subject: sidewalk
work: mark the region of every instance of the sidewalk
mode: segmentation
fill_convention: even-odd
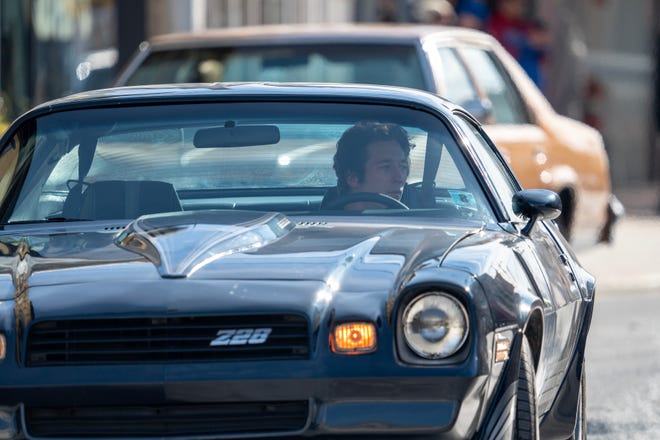
[[[599,244],[592,248],[577,251],[580,262],[597,278],[597,293],[620,291],[660,290],[660,211],[659,188],[651,186],[645,187],[632,187],[613,191],[625,207],[626,213],[615,226],[613,244]]]
[[[613,192],[623,204],[630,215],[645,215],[655,216],[660,215],[660,183],[656,184],[651,183],[647,185],[633,185],[622,188],[616,188]]]
[[[660,290],[660,216],[637,216],[625,215],[616,226],[613,244],[599,244],[592,248],[578,251],[578,257],[583,266],[597,278],[597,293],[601,293],[617,291],[636,291],[656,289]]]

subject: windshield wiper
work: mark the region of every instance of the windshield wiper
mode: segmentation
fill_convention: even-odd
[[[44,222],[66,222],[85,221],[92,221],[92,219],[78,218],[71,218],[60,216],[54,216],[50,217],[47,217]]]
[[[49,217],[45,219],[35,220],[26,220],[14,221],[6,223],[0,225],[0,227],[4,227],[8,226],[28,224],[36,224],[51,223],[68,222],[91,221],[91,219],[71,218],[58,216],[56,217]]]

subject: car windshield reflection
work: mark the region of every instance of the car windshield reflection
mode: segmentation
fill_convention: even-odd
[[[2,189],[6,207],[2,223],[17,223],[55,221],[133,219],[146,214],[214,209],[249,210],[290,214],[335,214],[457,218],[486,222],[492,221],[492,212],[473,173],[456,141],[442,120],[425,112],[391,106],[371,105],[267,102],[263,103],[223,103],[159,105],[65,111],[43,116],[17,133],[0,159],[17,169],[14,182]]]

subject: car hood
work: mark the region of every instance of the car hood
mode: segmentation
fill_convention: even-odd
[[[373,218],[368,222],[347,217],[295,222],[281,214],[243,211],[203,211],[142,216],[118,233],[110,228],[103,229],[24,233],[0,236],[0,278],[3,284],[0,291],[0,301],[16,297],[27,287],[109,282],[162,282],[168,279],[210,280],[293,281],[316,281],[336,289],[355,291],[391,290],[402,278],[410,275],[415,267],[432,258],[440,258],[461,238],[472,234],[476,228],[453,226],[424,227]]]

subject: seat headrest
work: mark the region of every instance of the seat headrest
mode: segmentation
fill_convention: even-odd
[[[132,219],[147,214],[177,211],[181,211],[182,209],[178,196],[172,184],[160,181],[130,181],[110,180],[90,183],[80,196],[79,211],[79,218],[95,220],[120,219]],[[75,203],[65,203],[66,209],[75,209]],[[75,193],[72,188],[71,197]]]

